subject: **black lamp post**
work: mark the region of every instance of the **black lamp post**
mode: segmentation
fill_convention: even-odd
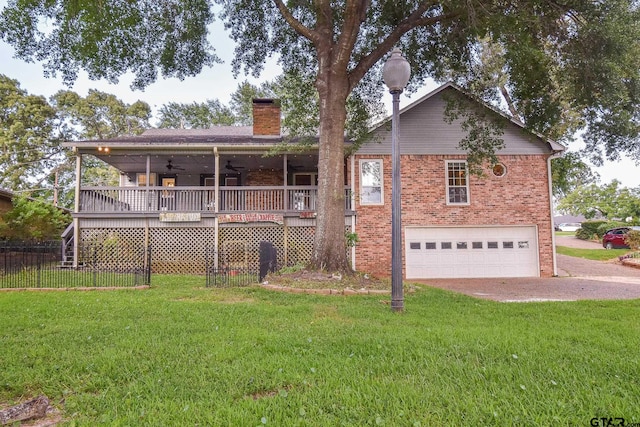
[[[403,56],[399,48],[394,48],[389,58],[385,63],[383,69],[383,79],[392,95],[393,108],[392,113],[392,286],[391,307],[392,311],[403,311],[404,307],[402,254],[401,219],[401,189],[399,139],[399,97],[410,79],[410,66],[408,62]]]

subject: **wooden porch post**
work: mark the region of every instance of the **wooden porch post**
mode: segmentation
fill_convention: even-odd
[[[149,189],[150,177],[150,157],[149,153],[146,157],[146,174],[145,205],[145,211],[149,211],[150,209]]]
[[[288,182],[288,155],[284,153],[283,160],[283,173],[284,195],[284,208],[285,212],[289,210],[288,189],[287,190]]]
[[[73,219],[74,231],[73,229],[74,236],[74,240],[73,244],[74,248],[74,252],[73,267],[77,268],[78,266],[80,232],[79,228],[80,224],[77,214],[79,213],[80,207],[81,185],[82,154],[76,151],[77,152],[76,161],[76,178],[75,197],[74,210],[76,215]]]
[[[215,199],[214,208],[215,215],[214,222],[214,268],[217,270],[219,267],[218,255],[219,241],[219,219],[218,217],[220,201],[219,178],[219,166],[220,162],[217,147],[214,147],[214,188],[214,201]]]
[[[144,255],[145,253],[144,262],[145,271],[150,271],[151,267],[150,265],[147,265],[150,258],[150,231],[149,218],[147,217],[145,218],[144,243]],[[148,153],[146,157],[145,186],[145,211],[149,211],[151,207],[149,190],[150,180],[150,156]]]
[[[289,195],[287,185],[288,187],[288,155],[285,153],[283,157],[283,167],[284,199],[284,210],[286,213],[289,209]],[[283,258],[285,266],[289,265],[288,264],[288,233],[287,220],[285,219],[283,226],[283,252]]]

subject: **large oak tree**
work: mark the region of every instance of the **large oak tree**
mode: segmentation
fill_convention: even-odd
[[[301,77],[302,82],[312,76],[317,92],[319,148],[319,192],[318,217],[312,261],[313,266],[345,271],[347,265],[344,237],[344,184],[343,167],[345,126],[348,101],[374,99],[383,95],[380,73],[383,58],[395,46],[400,46],[412,65],[411,90],[428,78],[439,80],[453,79],[472,91],[485,40],[502,49],[504,85],[527,126],[537,130],[550,129],[562,119],[567,104],[577,114],[588,148],[595,159],[605,155],[614,158],[623,152],[638,157],[640,35],[637,2],[633,0],[470,0],[466,1],[370,0],[318,0],[312,1],[216,0],[237,47],[233,65],[236,70],[259,74],[268,56],[277,55],[285,73]],[[213,9],[207,0],[158,0],[82,2],[57,0],[27,2],[12,0],[1,14],[0,29],[2,37],[17,48],[20,58],[44,60],[47,72],[61,71],[66,80],[74,80],[78,69],[85,68],[91,77],[112,79],[130,70],[137,76],[133,86],[142,87],[155,80],[159,71],[166,76],[193,75],[217,60],[205,37]],[[476,94],[484,99],[493,97],[493,91],[484,89]],[[479,141],[479,152],[491,154],[483,141]],[[474,152],[474,141],[467,141],[465,147]],[[46,32],[37,24],[47,18]]]
[[[72,200],[73,194],[72,187],[75,176],[75,163],[69,159],[75,154],[61,146],[62,141],[81,139],[95,139],[138,134],[148,127],[151,110],[148,104],[138,101],[130,105],[124,103],[113,95],[91,89],[87,96],[83,97],[71,91],[59,91],[48,101],[45,97],[30,94],[20,87],[20,82],[0,74],[0,187],[33,197],[53,200],[61,206],[73,206]],[[88,158],[85,164],[84,182],[89,185],[117,185],[119,175],[96,158]]]
[[[20,87],[19,81],[0,75],[0,188],[10,189],[14,191],[28,191],[36,182],[45,178],[43,171],[49,170],[57,165],[60,159],[64,157],[60,146],[61,136],[58,130],[57,112],[47,101],[43,96],[32,95]]]

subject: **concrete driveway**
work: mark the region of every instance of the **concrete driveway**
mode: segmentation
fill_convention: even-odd
[[[588,260],[561,255],[557,255],[558,265],[558,277],[550,278],[507,278],[485,279],[435,279],[419,281],[426,285],[449,290],[480,298],[504,302],[570,301],[589,299],[589,300],[606,299],[640,299],[640,269],[622,265],[617,262],[605,262]],[[598,243],[582,241],[571,236],[557,236],[556,245],[586,248],[603,248]]]

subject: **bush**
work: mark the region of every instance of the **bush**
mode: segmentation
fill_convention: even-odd
[[[622,222],[610,221],[606,221],[601,220],[597,221],[593,221],[583,222],[580,229],[576,231],[576,237],[580,239],[587,240],[600,240],[606,231],[613,228],[627,226],[628,224]]]
[[[600,235],[598,231],[599,227],[608,222],[604,221],[590,221],[588,222],[584,222],[581,224],[581,228],[576,231],[576,237],[580,239],[587,240],[593,240],[599,238]]]
[[[640,231],[634,230],[630,230],[626,236],[625,238],[625,242],[629,245],[631,249],[636,250],[640,250]]]
[[[71,221],[70,215],[48,203],[23,197],[14,197],[13,201],[13,209],[7,212],[0,217],[0,238],[8,240],[40,241],[60,239],[61,234]]]

